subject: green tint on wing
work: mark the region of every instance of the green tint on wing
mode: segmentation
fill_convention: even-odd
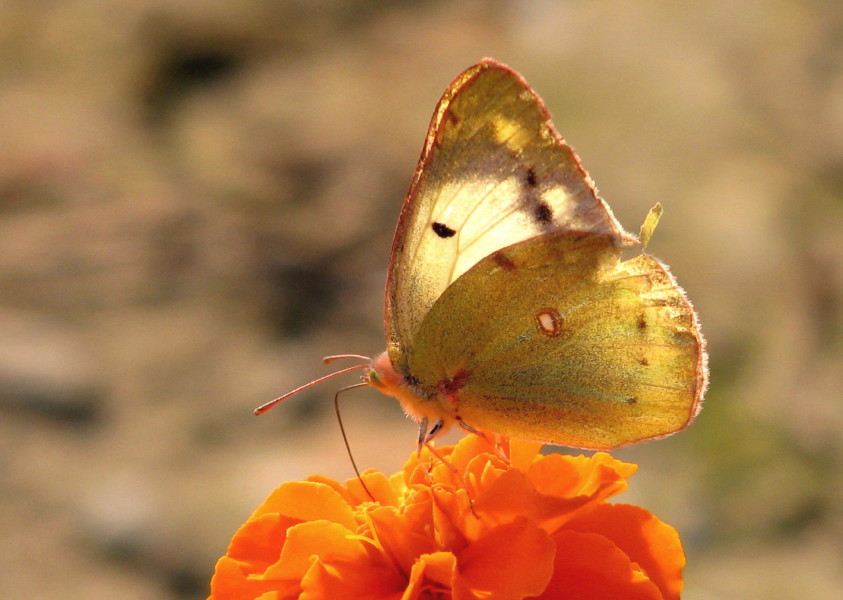
[[[511,436],[576,447],[609,448],[644,439],[670,434],[687,426],[697,412],[705,384],[704,345],[692,307],[660,261],[644,254],[620,263],[620,252],[608,235],[560,232],[542,235],[495,252],[470,269],[444,292],[423,320],[408,359],[408,368],[426,394],[441,397],[443,388],[455,398],[458,416],[471,427]]]

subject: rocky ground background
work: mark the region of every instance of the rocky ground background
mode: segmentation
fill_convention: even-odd
[[[0,4],[0,557],[0,597],[9,598],[203,599],[212,568],[238,524],[279,482],[317,472],[343,479],[353,476],[331,408],[332,383],[312,389],[257,420],[250,412],[255,405],[326,372],[319,359],[329,353],[382,351],[382,294],[391,237],[435,102],[455,74],[485,55],[519,69],[541,95],[624,225],[634,231],[656,199],[666,211],[650,250],[668,262],[698,308],[711,348],[712,383],[705,410],[691,429],[675,437],[616,452],[642,465],[623,501],[640,503],[681,530],[688,557],[685,599],[837,599],[843,588],[843,168],[843,4],[829,0],[677,3],[645,2],[343,2],[6,0]],[[414,447],[415,429],[392,400],[360,390],[343,401],[346,425],[358,464],[392,473]]]

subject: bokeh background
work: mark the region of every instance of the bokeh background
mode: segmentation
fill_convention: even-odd
[[[518,68],[545,100],[560,131],[577,151],[620,220],[633,232],[657,199],[666,211],[650,250],[668,262],[697,307],[710,345],[712,378],[705,409],[694,426],[680,435],[616,452],[641,466],[623,500],[642,504],[681,531],[688,556],[685,599],[837,599],[843,596],[843,4],[832,0],[674,3],[559,1],[202,1],[4,0],[0,5],[0,557],[0,596],[10,598],[202,599],[215,563],[235,529],[278,482],[315,473],[353,477],[330,403],[340,380],[309,390],[257,420],[251,408],[325,372],[323,354],[381,352],[383,285],[393,229],[435,104],[451,78],[484,55]],[[416,430],[394,401],[367,390],[347,394],[342,407],[357,463],[392,473],[414,447]]]

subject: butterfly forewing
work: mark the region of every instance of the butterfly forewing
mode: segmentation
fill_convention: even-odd
[[[558,136],[540,99],[517,73],[489,59],[467,70],[450,85],[434,113],[423,152],[396,230],[386,292],[386,324],[389,355],[397,371],[407,374],[407,354],[416,343],[415,338],[422,320],[445,289],[478,262],[497,250],[535,236],[557,231],[579,231],[600,233],[616,248],[636,242],[634,237],[625,232],[596,192],[573,150]]]

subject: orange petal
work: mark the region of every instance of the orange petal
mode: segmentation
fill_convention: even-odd
[[[522,471],[526,471],[532,463],[536,460],[543,445],[539,443],[524,440],[514,439],[508,440],[509,446],[509,455],[512,467]]]
[[[391,507],[372,509],[367,514],[372,536],[380,547],[383,553],[405,576],[409,577],[414,564],[420,555],[433,553],[437,550],[432,513],[432,500],[428,494],[426,502],[419,501],[407,506],[400,512]]]
[[[351,494],[346,487],[334,479],[316,474],[315,475],[311,475],[306,478],[307,482],[321,483],[327,485],[336,491],[342,497],[344,501],[350,505],[355,505],[355,502]]]
[[[519,518],[513,522],[494,528],[457,555],[459,574],[454,583],[454,599],[488,597],[497,600],[518,600],[541,593],[545,588],[553,572],[555,545],[552,539],[540,528],[526,518]]]
[[[625,480],[636,471],[638,466],[615,459],[606,453],[599,452],[590,457],[553,454],[541,457],[528,470],[529,477],[539,493],[559,497],[568,497],[588,495],[600,500],[607,498],[626,489],[627,485]]]
[[[469,541],[469,535],[478,527],[476,517],[471,513],[468,495],[464,489],[454,490],[438,486],[431,489],[433,502],[432,518],[438,545],[456,553],[463,549]]]
[[[301,592],[297,581],[292,585],[280,586],[273,582],[251,579],[242,569],[240,563],[225,556],[217,562],[214,574],[211,580],[211,593],[207,600],[247,600],[271,595],[279,600],[295,600]]]
[[[683,587],[682,570],[685,564],[684,554],[679,536],[675,529],[661,521],[646,510],[637,506],[618,504],[603,504],[567,524],[566,529],[597,533],[609,539],[647,574],[648,578],[658,586],[666,600],[678,600]]]
[[[347,561],[363,560],[367,554],[362,541],[352,538],[353,532],[339,524],[326,521],[314,521],[298,524],[288,529],[282,550],[278,561],[267,569],[266,577],[276,579],[301,579],[311,566],[312,557],[318,557],[327,560],[339,559]]]
[[[406,587],[406,579],[397,576],[395,572],[381,565],[376,565],[358,561],[350,562],[337,561],[329,563],[316,558],[311,568],[301,581],[302,591],[299,600],[355,599],[364,600],[399,600]]]
[[[543,527],[552,533],[572,518],[589,510],[604,500],[625,490],[628,486],[626,479],[637,469],[637,465],[622,462],[605,453],[597,453],[591,457],[581,456],[566,456],[555,454],[544,456],[534,462],[528,471],[529,480],[535,486],[537,494],[542,497],[541,516]]]
[[[398,495],[388,479],[383,473],[371,469],[362,473],[361,477],[366,487],[374,497],[374,501],[383,506],[398,506],[400,501]],[[354,478],[346,481],[346,485],[354,500],[355,506],[362,503],[373,501],[359,479]]]
[[[561,530],[552,537],[556,545],[553,577],[542,595],[538,596],[539,600],[612,600],[662,600],[662,595],[658,587],[630,561],[628,557],[609,540],[598,534]]]
[[[525,473],[515,470],[510,470],[501,475],[498,480],[480,493],[475,501],[475,512],[481,517],[478,522],[468,521],[464,529],[467,537],[476,538],[478,531],[486,530],[493,525],[510,521],[520,515],[529,517],[550,534],[554,532],[585,508],[597,502],[591,495],[576,495],[572,497],[558,497],[539,494]]]
[[[406,580],[382,560],[382,556],[374,549],[373,545],[355,536],[347,529],[340,525],[323,521],[300,523],[290,528],[278,563],[267,570],[267,576],[279,580],[301,581],[301,599],[344,598],[397,598],[406,585]]]
[[[468,435],[460,440],[453,448],[453,450],[450,454],[450,462],[458,471],[465,471],[469,462],[479,457],[489,458],[499,458],[499,454],[494,444],[489,441],[485,438],[478,435]]]
[[[352,509],[337,490],[326,484],[310,481],[285,482],[275,490],[253,514],[251,518],[261,514],[278,513],[287,517],[303,521],[327,520],[352,529],[356,528],[357,522]]]
[[[519,516],[527,516],[533,518],[537,517],[536,503],[538,498],[534,488],[523,472],[516,470],[510,470],[503,473],[493,482],[485,487],[477,496],[474,503],[475,511],[480,518],[467,521],[464,527],[465,536],[475,540],[484,532],[495,526],[511,521]]]
[[[287,519],[277,514],[264,514],[248,521],[240,527],[233,537],[225,555],[239,563],[244,572],[253,573],[262,573],[270,565],[276,562],[281,552],[286,529],[299,521]]]
[[[419,556],[417,561],[413,564],[407,588],[400,600],[417,600],[440,597],[445,598],[451,597],[452,583],[456,569],[456,558],[452,553],[441,551]]]

